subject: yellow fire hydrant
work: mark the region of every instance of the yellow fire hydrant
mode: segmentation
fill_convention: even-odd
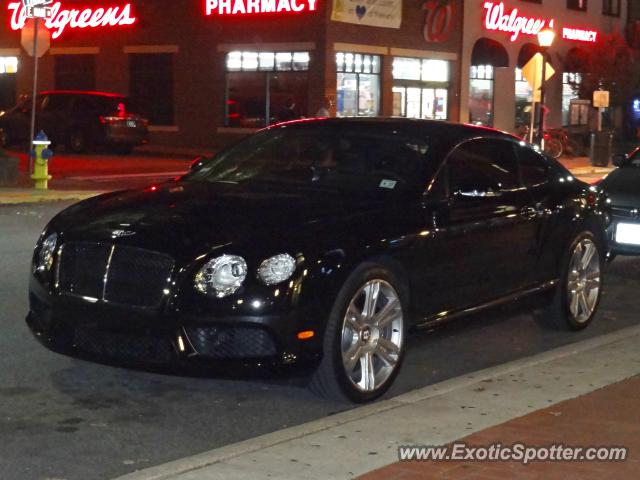
[[[48,163],[54,154],[48,147],[50,146],[51,142],[43,131],[40,131],[37,135],[33,142],[33,149],[31,154],[34,158],[34,170],[31,179],[35,181],[35,188],[38,189],[44,190],[48,189],[48,181],[53,178],[48,173]]]

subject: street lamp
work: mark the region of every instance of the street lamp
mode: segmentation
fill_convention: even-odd
[[[540,107],[538,133],[538,144],[543,148],[544,132],[545,89],[546,78],[546,74],[547,52],[553,43],[555,39],[556,34],[554,30],[550,28],[545,28],[538,33],[538,41],[541,51],[542,57],[542,75],[540,85]]]

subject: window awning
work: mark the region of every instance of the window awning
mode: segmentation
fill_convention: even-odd
[[[471,63],[473,66],[486,65],[490,65],[496,68],[503,68],[509,66],[509,55],[503,45],[496,41],[486,38],[479,38],[476,42],[473,48]]]
[[[521,69],[528,63],[535,54],[540,52],[541,48],[537,45],[532,43],[525,43],[521,48],[518,56],[517,67]]]

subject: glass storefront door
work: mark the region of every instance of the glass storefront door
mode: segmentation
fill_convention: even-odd
[[[438,120],[448,120],[448,94],[450,65],[448,61],[440,60],[399,57],[395,57],[393,61],[393,116]]]
[[[416,118],[438,120],[447,120],[448,104],[448,89],[410,87],[397,85],[393,87],[394,105],[393,115],[411,118]]]

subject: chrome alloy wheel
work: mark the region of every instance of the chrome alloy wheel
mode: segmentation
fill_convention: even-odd
[[[600,256],[597,248],[594,242],[590,238],[585,238],[577,244],[573,252],[569,267],[567,288],[569,309],[571,314],[577,323],[585,323],[590,319],[597,305],[601,285],[600,262]]]
[[[372,392],[380,388],[391,376],[398,365],[403,345],[404,320],[401,302],[398,293],[390,284],[383,280],[375,279],[368,282],[358,290],[349,303],[343,322],[342,329],[341,350],[343,367],[347,377],[357,389],[363,392]]]

